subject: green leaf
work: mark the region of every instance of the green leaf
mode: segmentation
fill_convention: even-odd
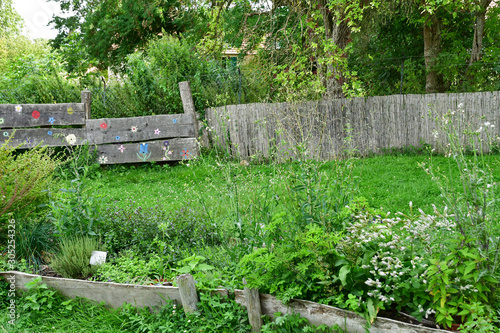
[[[176,269],[174,270],[182,274],[190,273],[192,270],[190,266],[184,266],[178,269]]]
[[[346,286],[347,284],[347,276],[351,270],[350,266],[345,265],[341,267],[339,274],[339,279],[340,279],[343,286]]]
[[[475,269],[476,265],[476,263],[474,262],[470,262],[472,263],[467,264],[463,275],[465,276],[466,275],[474,269]]]
[[[206,264],[202,263],[197,266],[197,270],[202,271],[206,271],[214,269],[216,267]]]

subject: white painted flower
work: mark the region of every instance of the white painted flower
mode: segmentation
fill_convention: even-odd
[[[20,105],[16,105],[15,108],[16,113],[17,112],[21,112],[22,110],[22,106]]]
[[[69,135],[65,137],[65,139],[68,144],[73,145],[76,143],[77,139],[75,135],[73,134],[69,134]]]
[[[100,164],[104,164],[107,163],[108,159],[106,156],[103,156],[99,157],[99,162]]]
[[[132,126],[131,129],[132,132],[135,133],[137,132],[137,126]]]

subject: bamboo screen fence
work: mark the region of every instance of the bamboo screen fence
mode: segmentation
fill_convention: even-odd
[[[454,111],[457,125],[463,129],[469,126],[473,129],[477,129],[487,121],[496,127],[489,127],[490,133],[493,137],[499,134],[498,130],[500,113],[500,92],[489,92],[452,94],[402,95],[330,100],[297,104],[284,103],[272,104],[262,103],[242,105],[236,105],[207,109],[206,116],[209,138],[213,144],[240,158],[260,157],[295,158],[301,153],[308,157],[318,159],[331,159],[348,152],[355,152],[362,155],[372,152],[376,153],[388,148],[419,147],[423,142],[436,147],[447,143],[445,136],[437,127],[434,118],[449,111]]]

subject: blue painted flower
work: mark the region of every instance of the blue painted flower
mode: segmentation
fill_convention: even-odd
[[[148,144],[146,143],[142,143],[144,144],[140,144],[140,152],[138,153],[143,154],[148,154]]]
[[[174,124],[177,123],[177,119],[173,119],[173,122]]]
[[[9,134],[8,132],[3,132],[3,136],[7,137]]]
[[[52,117],[50,117],[48,121],[49,123],[53,124],[55,121],[56,120]]]
[[[169,146],[169,141],[164,141],[163,144],[165,147]]]
[[[49,136],[53,134],[52,131],[48,131],[47,133]]]
[[[116,140],[120,140],[120,136],[116,136],[115,140],[116,138]]]

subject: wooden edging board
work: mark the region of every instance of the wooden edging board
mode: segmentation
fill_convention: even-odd
[[[273,318],[275,313],[279,312],[282,314],[293,313],[297,313],[308,320],[311,324],[316,326],[324,324],[331,327],[337,324],[342,329],[350,333],[366,333],[366,320],[356,313],[331,306],[325,305],[303,300],[296,299],[292,299],[288,305],[285,305],[275,297],[271,295],[261,293],[260,298],[262,313]],[[376,321],[370,326],[369,332],[374,333],[387,333],[391,332],[398,333],[429,333],[448,332],[448,331],[419,326],[381,317],[377,317]],[[245,298],[243,290],[235,290],[235,301],[241,304],[245,304]]]
[[[43,283],[61,292],[64,296],[73,298],[77,296],[82,297],[98,302],[104,301],[108,306],[116,308],[126,303],[139,307],[153,307],[165,305],[165,300],[171,299],[181,306],[182,303],[178,287],[133,285],[108,282],[98,282],[41,276]],[[330,327],[337,324],[341,328],[351,333],[366,333],[366,320],[354,312],[308,301],[293,299],[288,305],[284,305],[276,297],[266,294],[260,294],[260,300],[262,313],[274,319],[274,313],[280,312],[284,314],[289,313],[297,313],[308,320],[312,325],[320,325],[324,324]],[[448,331],[409,324],[382,317],[378,317],[369,329],[370,333],[387,333],[391,332],[406,333],[444,333]],[[26,290],[25,284],[40,276],[15,271],[0,272],[0,276],[7,278],[15,278],[15,289]],[[244,291],[236,289],[234,293],[236,302],[247,307]],[[228,291],[223,289],[217,289],[212,292],[227,297]]]

